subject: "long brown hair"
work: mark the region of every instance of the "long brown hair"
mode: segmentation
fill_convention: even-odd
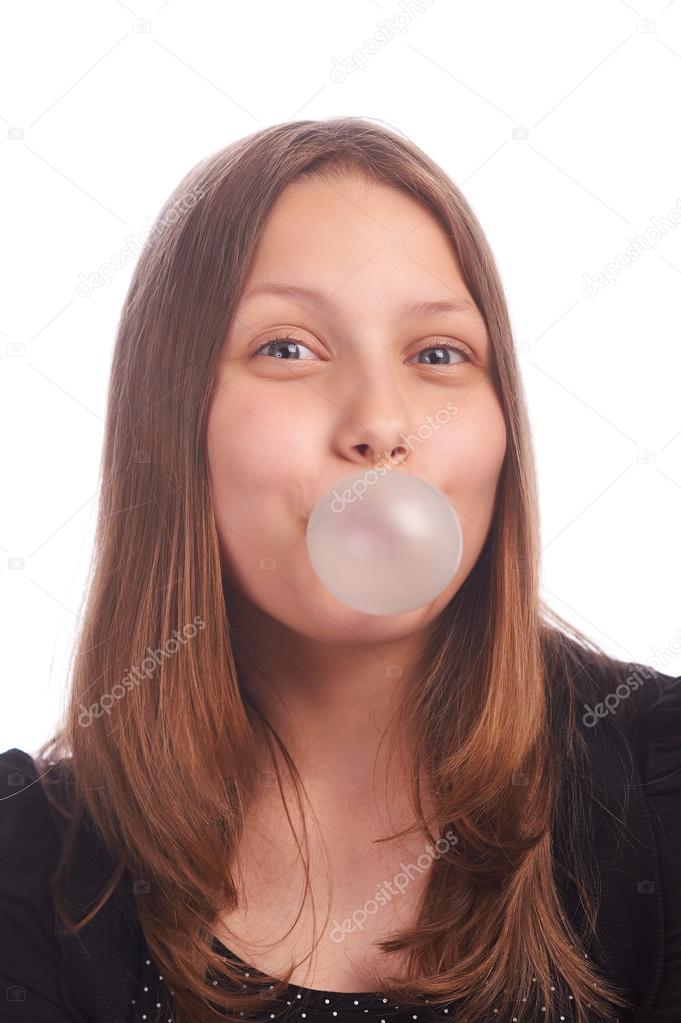
[[[201,1020],[211,1005],[228,1008],[230,1020],[264,1005],[261,985],[212,948],[213,927],[221,910],[238,905],[239,891],[231,866],[246,810],[259,781],[252,752],[263,735],[273,735],[272,764],[283,797],[276,747],[282,751],[302,806],[299,777],[278,736],[240,685],[230,634],[229,595],[225,588],[206,461],[206,419],[216,365],[265,220],[285,186],[312,175],[332,183],[349,172],[408,191],[438,218],[460,261],[465,282],[485,319],[491,343],[491,371],[506,422],[507,446],[489,535],[474,568],[430,629],[420,668],[420,685],[407,691],[399,717],[415,731],[414,780],[425,769],[438,810],[434,829],[423,817],[417,780],[410,791],[421,829],[435,843],[452,827],[458,841],[433,862],[416,923],[379,945],[385,952],[407,952],[404,977],[393,977],[383,991],[400,1002],[426,997],[433,1006],[458,1000],[458,1023],[474,1023],[495,1008],[526,1018],[545,1006],[547,1021],[556,1018],[558,994],[570,991],[576,1020],[616,1017],[611,1005],[630,1005],[597,971],[584,950],[596,921],[588,868],[576,843],[583,820],[555,821],[561,786],[588,773],[571,692],[586,659],[605,674],[619,664],[547,608],[540,597],[538,503],[529,427],[506,303],[495,262],[481,227],[464,197],[447,175],[412,142],[368,119],[341,117],[279,124],[245,137],[203,160],[186,175],[161,211],[135,269],[119,322],[110,378],[95,551],[64,715],[56,732],[35,757],[40,766],[67,760],[77,795],[70,821],[88,813],[117,867],[98,904],[76,925],[60,906],[60,918],[74,934],[94,917],[123,878],[147,880],[134,902],[146,940],[172,994],[176,1023]],[[580,888],[587,926],[576,934],[560,902],[551,838],[559,827],[562,855]],[[281,995],[294,967],[272,988],[272,997]],[[222,974],[231,984],[225,992],[209,978]],[[57,904],[63,859],[51,888]]]

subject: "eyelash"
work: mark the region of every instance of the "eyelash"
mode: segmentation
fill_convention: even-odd
[[[422,351],[426,351],[441,348],[457,351],[463,356],[467,362],[472,362],[471,357],[465,348],[454,342],[450,341],[432,345],[428,345],[415,354],[419,355]],[[279,336],[262,342],[254,354],[258,354],[262,349],[270,345],[288,342],[312,349],[298,338],[287,335],[285,336]],[[449,364],[444,364],[445,368],[458,365],[456,362]],[[281,360],[284,361],[302,361],[304,360]]]

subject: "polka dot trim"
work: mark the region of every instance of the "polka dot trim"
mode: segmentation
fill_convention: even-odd
[[[387,998],[381,992],[337,992],[289,984],[280,998],[281,1007],[269,1013],[269,1019],[297,1023],[333,1023],[344,1018],[346,1023],[441,1023],[450,1020],[455,1023],[457,1010],[452,1006],[427,1007],[428,999],[424,1000],[423,1010],[415,1011],[413,1005],[402,1009],[399,1004],[389,1004]],[[130,1023],[174,1023],[168,991],[163,979],[148,951],[143,964],[142,990],[131,1002]],[[536,1018],[514,1016],[503,1020],[496,1008],[481,1023],[535,1023]],[[226,948],[218,939],[214,939],[213,946],[215,950],[226,954],[239,966],[248,967],[240,958]],[[557,1015],[558,1023],[571,1023],[573,1018],[566,1008]],[[250,976],[251,972],[245,967],[243,976]],[[546,1006],[541,1006],[541,1012],[546,1013]],[[573,1001],[573,995],[568,995],[569,1001]],[[218,981],[214,979],[213,984],[218,987]]]

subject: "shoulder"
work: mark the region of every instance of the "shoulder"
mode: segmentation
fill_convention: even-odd
[[[597,737],[605,743],[615,740],[615,733],[624,741],[635,758],[642,778],[646,780],[668,767],[681,767],[681,749],[678,738],[681,733],[681,677],[667,674],[641,662],[619,660],[584,647],[554,630],[548,636],[546,651],[551,705],[554,710],[556,728],[563,729],[568,712],[574,715],[584,735],[591,740]]]
[[[681,799],[681,676],[669,675],[641,662],[602,658],[582,651],[577,665],[572,665],[576,680],[573,692],[577,720],[592,749],[612,751],[618,747],[625,751],[627,760],[634,763],[636,770],[628,775],[628,782],[640,789],[651,809],[675,823]]]
[[[612,900],[611,931],[623,933],[631,904],[634,908],[630,929],[632,946],[636,951],[636,963],[631,963],[631,971],[645,968],[647,998],[642,1018],[651,1023],[681,1020],[681,799],[681,676],[668,675],[640,662],[613,662],[611,670],[592,676],[588,690],[582,690],[581,719],[596,769],[604,784],[599,793],[602,803],[594,812],[605,820],[621,818],[628,826],[628,833],[620,832],[616,840],[600,843],[607,891],[618,891],[617,898]],[[631,839],[632,879],[619,891],[619,878],[625,876],[625,837]]]
[[[41,905],[35,882],[48,876],[56,866],[60,851],[59,834],[32,756],[23,750],[15,748],[0,753],[0,890],[4,899],[15,901],[20,896],[31,900],[37,910]],[[59,765],[54,765],[54,770],[59,771]]]
[[[681,676],[666,675],[642,664],[632,664],[628,675],[634,694],[631,712],[623,718],[623,726],[628,730],[640,764],[645,790],[651,796],[674,790],[681,796]]]
[[[592,730],[601,720],[610,720],[626,738],[637,765],[646,797],[653,799],[665,792],[676,792],[681,799],[681,676],[667,675],[641,662],[618,662],[609,680],[603,681],[592,692],[593,704],[583,703],[582,723]]]
[[[549,635],[546,648],[552,718],[557,749],[560,737],[574,728],[580,755],[578,815],[569,816],[573,787],[567,787],[559,822],[568,821],[567,830],[582,841],[582,874],[595,874],[598,894],[598,938],[593,955],[621,988],[632,991],[639,1009],[635,1023],[666,1023],[681,1019],[681,839],[681,678],[640,662],[618,660],[554,634]],[[575,906],[573,889],[566,883],[567,905]]]
[[[623,677],[609,692],[602,693],[592,708],[599,722],[609,718],[623,737],[638,771],[631,781],[643,796],[652,818],[659,855],[662,861],[670,853],[675,857],[675,869],[681,868],[681,676],[666,675],[645,664],[628,662]],[[674,891],[681,895],[681,887],[677,884]],[[681,914],[681,897],[677,909]]]
[[[33,1023],[67,1023],[79,1012],[103,1022],[116,1019],[135,980],[144,948],[143,938],[125,878],[92,920],[75,935],[62,935],[63,922],[56,916],[50,884],[62,858],[66,825],[60,809],[67,814],[73,809],[70,800],[72,779],[68,759],[41,767],[25,750],[13,748],[0,753],[0,985],[14,992],[4,1004],[12,1009],[3,1019],[25,1021],[28,1015]],[[80,921],[109,883],[114,866],[87,816],[77,824],[65,869],[62,891],[67,910],[74,921]]]
[[[0,975],[7,992],[7,1010],[17,1009],[17,1018],[25,1018],[27,1009],[32,1020],[66,1020],[67,1005],[63,1002],[60,990],[60,948],[53,929],[52,914],[48,898],[49,879],[59,859],[59,838],[32,757],[23,750],[14,748],[0,753]]]
[[[665,675],[643,665],[632,665],[634,679],[642,682],[632,702],[631,710],[622,721],[638,766],[641,792],[648,809],[654,838],[653,844],[658,871],[657,880],[662,908],[663,953],[658,964],[658,984],[648,1023],[663,1023],[667,1020],[681,1020],[681,680],[681,676]]]

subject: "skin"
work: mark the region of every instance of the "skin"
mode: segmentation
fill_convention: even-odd
[[[410,738],[402,732],[378,749],[403,685],[419,685],[414,666],[430,627],[469,575],[488,535],[506,444],[505,424],[490,374],[490,343],[485,324],[465,284],[457,258],[438,220],[414,198],[396,188],[346,176],[339,182],[293,182],[280,196],[267,221],[224,345],[210,401],[207,435],[209,472],[221,552],[227,604],[240,681],[253,693],[293,757],[320,823],[320,840],[331,856],[337,920],[349,915],[374,890],[367,876],[394,877],[401,855],[418,856],[424,849],[423,837],[377,847],[373,839],[413,820],[407,803]],[[457,512],[463,533],[463,561],[449,586],[427,606],[399,615],[371,616],[345,606],[323,587],[306,556],[306,522],[317,500],[342,477],[373,465],[450,403],[457,409],[392,471],[413,472],[442,490]],[[271,918],[272,906],[298,907],[290,872],[282,891],[282,861],[290,870],[297,853],[292,839],[285,838],[278,790],[265,785],[250,830],[252,844],[242,856],[248,870],[243,885],[251,915],[230,914],[232,931],[268,941],[285,928]],[[360,990],[370,956],[367,942],[397,919],[386,909],[343,946],[327,941],[317,960],[317,988]],[[403,303],[465,298],[473,305],[472,313],[454,312],[406,317],[398,311]],[[274,282],[315,288],[327,297],[312,304],[280,295],[247,296],[253,288]],[[251,948],[239,944],[224,942],[246,960],[274,973],[287,958],[254,960]],[[409,914],[421,886],[417,882],[395,902],[394,913]],[[447,341],[463,344],[465,353],[444,351],[438,361],[437,349]],[[298,343],[286,360],[287,343],[267,344],[290,333]],[[297,938],[300,956],[309,949],[310,932]],[[274,571],[261,568],[261,558],[276,559]],[[387,772],[388,746],[398,751]]]
[[[207,432],[209,472],[228,595],[228,607],[239,649],[257,652],[258,668],[242,653],[244,679],[297,755],[299,766],[364,791],[378,743],[401,685],[412,684],[410,671],[429,627],[460,587],[478,558],[488,532],[506,444],[505,420],[490,375],[490,343],[485,324],[464,282],[459,262],[438,220],[414,198],[395,188],[350,176],[340,182],[294,182],[281,194],[262,232],[243,292],[226,338],[210,404]],[[327,591],[312,569],[305,546],[305,525],[315,502],[341,478],[385,458],[407,436],[450,403],[457,407],[424,442],[415,442],[397,471],[411,471],[438,487],[455,507],[463,532],[463,561],[449,586],[431,604],[399,615],[373,616],[349,608]],[[467,298],[474,311],[407,318],[397,313],[403,302]],[[317,288],[329,299],[312,304],[285,295],[248,295],[253,288],[274,282]],[[290,332],[298,343],[286,359],[287,344],[265,344]],[[446,341],[460,342],[467,350],[438,353],[434,349]],[[261,569],[261,558],[276,558],[276,570]]]

